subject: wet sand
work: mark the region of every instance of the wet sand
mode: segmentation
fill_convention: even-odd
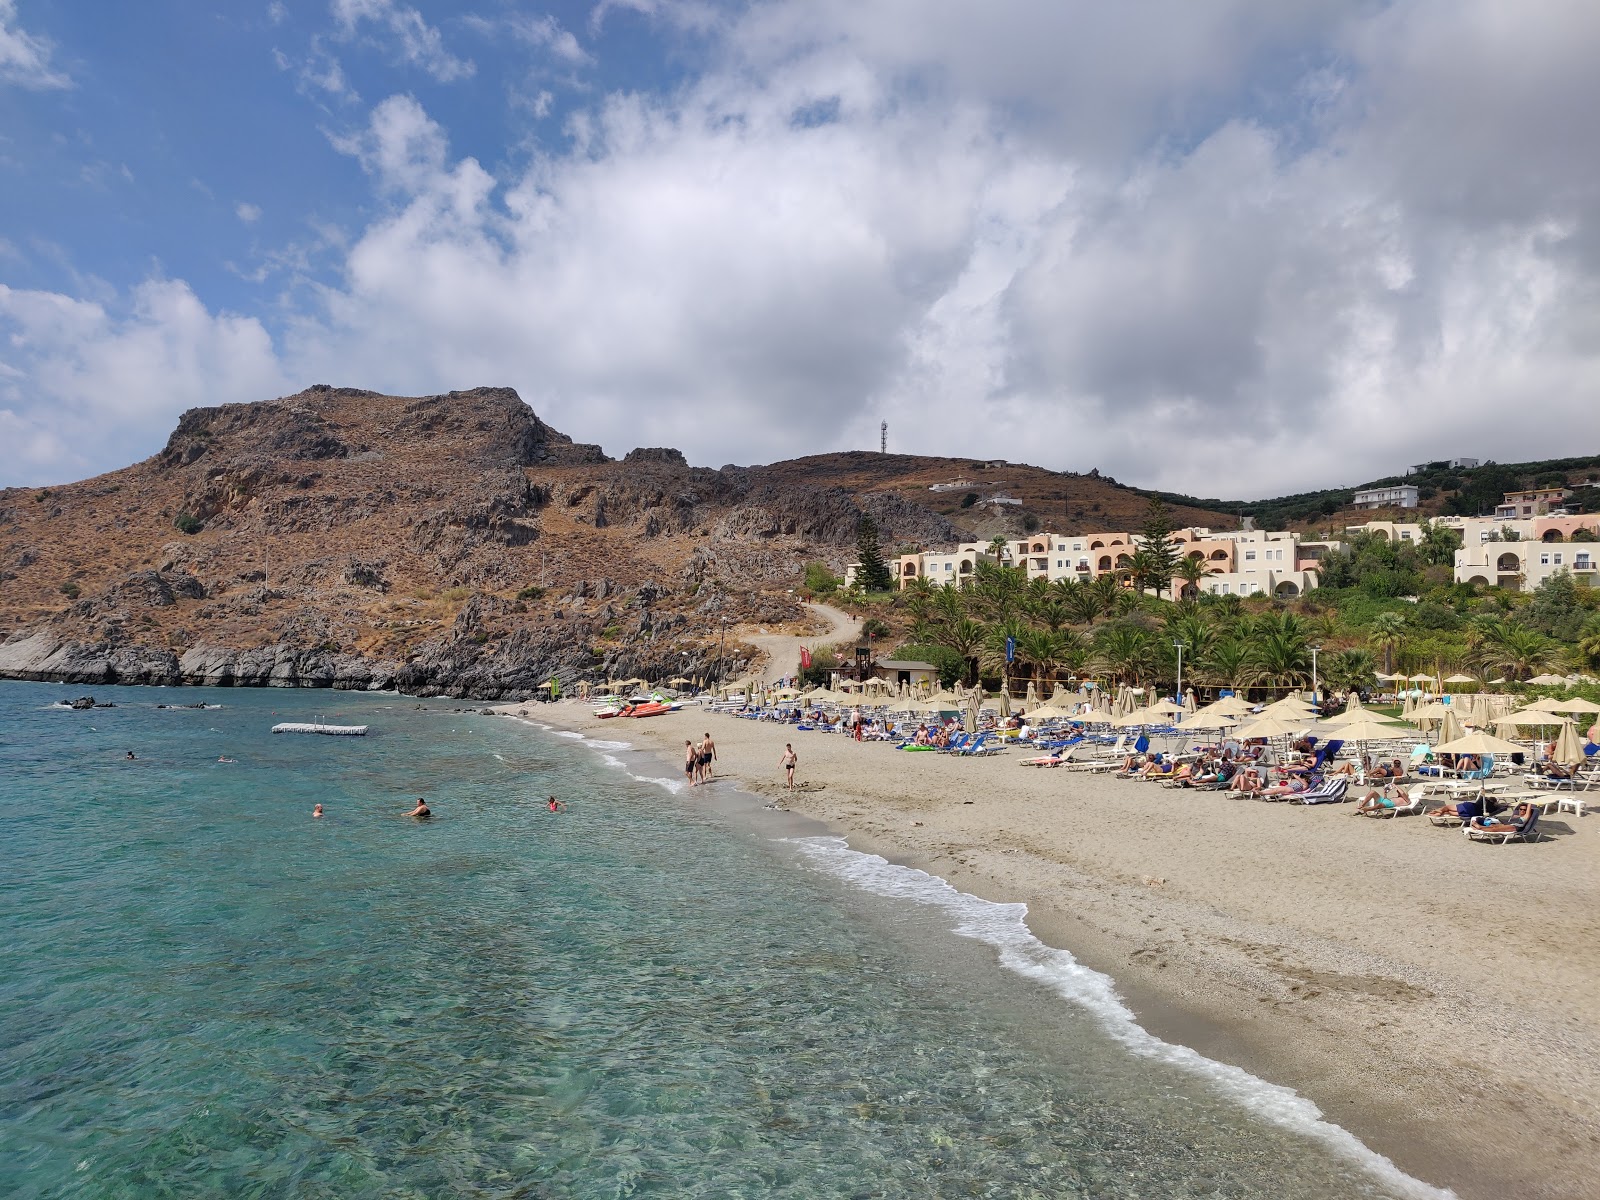
[[[1351,804],[1306,809],[1020,765],[1021,753],[970,761],[695,711],[642,721],[598,720],[580,703],[530,706],[539,720],[661,753],[664,773],[681,778],[682,741],[710,730],[719,748],[718,780],[752,793],[751,808],[775,803],[823,822],[859,849],[929,871],[984,899],[1027,903],[1033,933],[1110,976],[1150,1031],[1294,1088],[1405,1170],[1468,1197],[1593,1197],[1600,1152],[1600,819],[1553,813],[1541,822],[1551,836],[1534,845],[1484,845],[1415,817],[1379,821],[1353,816]],[[806,790],[786,792],[777,763],[785,741],[794,742]]]

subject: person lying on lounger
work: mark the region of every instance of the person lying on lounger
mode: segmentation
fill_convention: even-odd
[[[1294,795],[1307,791],[1310,785],[1306,777],[1298,774],[1289,776],[1281,783],[1260,789],[1259,794],[1265,797],[1280,797]]]
[[[1565,764],[1547,761],[1534,764],[1534,773],[1548,778],[1560,780],[1570,780],[1573,776],[1572,769]]]
[[[1253,795],[1259,793],[1264,784],[1262,773],[1256,766],[1248,766],[1236,775],[1230,785],[1229,789],[1242,795]]]
[[[1409,804],[1410,798],[1406,788],[1386,786],[1381,791],[1373,790],[1363,797],[1354,810],[1355,814],[1364,814],[1382,811],[1391,811],[1403,805]]]
[[[1534,809],[1532,803],[1524,802],[1518,804],[1509,818],[1498,818],[1491,816],[1476,816],[1471,818],[1470,825],[1474,828],[1485,829],[1501,832],[1511,829],[1520,832],[1524,830],[1533,818]]]
[[[1161,755],[1156,755],[1152,761],[1148,763],[1140,774],[1145,779],[1153,778],[1170,777],[1176,772],[1173,761],[1165,758]]]

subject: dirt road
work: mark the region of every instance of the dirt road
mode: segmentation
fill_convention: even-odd
[[[811,646],[826,645],[858,639],[862,623],[843,611],[821,604],[804,605],[826,628],[821,633],[805,636],[777,635],[744,636],[740,639],[762,650],[767,656],[767,662],[762,669],[764,681],[773,683],[797,671],[799,650],[802,645]]]

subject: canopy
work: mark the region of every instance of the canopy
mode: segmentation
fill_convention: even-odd
[[[1527,748],[1480,731],[1472,733],[1449,742],[1442,742],[1433,748],[1436,754],[1508,755],[1528,752]]]

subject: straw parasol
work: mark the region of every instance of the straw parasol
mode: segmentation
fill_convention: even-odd
[[[1551,754],[1552,759],[1560,763],[1575,766],[1583,764],[1588,760],[1574,724],[1570,718],[1562,722],[1561,730]]]
[[[999,715],[1002,720],[1008,720],[1011,716],[1011,696],[1008,680],[1002,679],[1001,688],[999,694]]]
[[[1024,703],[1025,707],[1025,712],[1031,710],[1038,705],[1039,699],[1035,680],[1030,679],[1027,686]]]
[[[963,722],[965,731],[969,734],[976,734],[983,697],[981,686],[973,686],[967,698],[967,702],[963,711]]]

